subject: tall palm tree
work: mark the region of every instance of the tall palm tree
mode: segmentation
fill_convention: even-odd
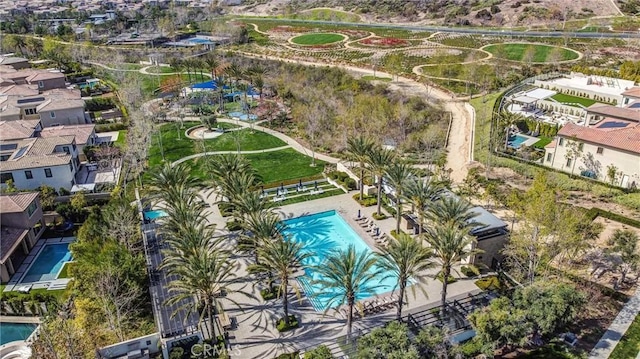
[[[444,188],[437,182],[430,179],[420,179],[410,181],[405,190],[404,197],[413,205],[413,210],[417,213],[419,224],[418,235],[421,235],[423,231],[424,222],[427,210],[433,202],[434,197],[438,195]]]
[[[467,234],[470,230],[483,226],[474,219],[480,214],[472,211],[473,205],[467,201],[456,196],[443,194],[439,199],[432,204],[426,214],[433,224],[434,223],[461,230]]]
[[[242,68],[236,63],[231,63],[225,70],[226,73],[232,78],[231,87],[232,92],[234,92],[233,86],[238,83],[239,80],[243,78],[244,74],[244,72]]]
[[[410,180],[414,175],[411,166],[404,162],[397,161],[388,166],[385,172],[385,177],[389,182],[390,185],[394,188],[397,206],[396,207],[396,233],[400,233],[400,223],[403,210],[402,201],[405,189],[408,185]]]
[[[258,250],[261,261],[249,267],[249,272],[266,274],[269,276],[275,275],[279,280],[279,284],[277,290],[277,295],[282,297],[284,313],[284,320],[287,326],[290,324],[288,306],[289,281],[293,273],[303,268],[303,261],[312,254],[308,252],[303,252],[303,247],[302,243],[281,238],[267,243]],[[300,292],[298,288],[294,287],[297,296],[300,297]]]
[[[347,141],[347,149],[348,153],[352,160],[359,162],[360,173],[359,180],[360,195],[359,197],[362,201],[364,192],[363,181],[365,173],[365,163],[367,162],[368,156],[370,152],[373,148],[375,144],[370,138],[365,137],[361,135],[361,136],[349,138]]]
[[[220,59],[212,53],[208,53],[204,58],[204,62],[211,72],[212,80],[216,81],[217,70],[221,63]]]
[[[524,120],[524,117],[520,114],[513,113],[505,110],[500,112],[498,117],[504,129],[505,137],[505,143],[504,141],[505,150],[507,150],[510,131],[513,125],[517,124],[519,122]]]
[[[371,175],[377,178],[377,215],[381,217],[381,203],[382,187],[383,177],[387,168],[395,159],[395,155],[393,151],[376,146],[370,150],[367,159],[368,170],[370,171]]]
[[[437,275],[442,278],[441,305],[444,313],[445,309],[448,282],[448,279],[451,274],[453,265],[475,254],[481,252],[475,246],[476,239],[465,230],[444,224],[426,229],[424,239],[429,245],[434,257],[437,261],[440,269]]]
[[[396,319],[401,320],[402,309],[405,299],[408,301],[408,296],[406,290],[408,283],[411,278],[418,282],[410,288],[415,299],[415,287],[425,283],[427,278],[426,271],[434,267],[433,254],[431,250],[422,246],[418,241],[403,233],[399,233],[398,240],[392,240],[388,246],[379,248],[380,267],[384,269],[398,277],[398,281],[396,285],[399,289]],[[420,290],[427,296],[426,292],[420,286]]]
[[[348,306],[347,321],[347,337],[351,338],[353,318],[353,308],[356,302],[358,295],[368,295],[373,294],[374,279],[381,273],[381,269],[376,267],[378,260],[371,252],[365,251],[357,253],[354,246],[349,246],[345,251],[334,251],[330,253],[323,263],[315,268],[315,269],[321,280],[314,281],[314,284],[321,285],[325,289],[327,293],[334,293],[328,302],[326,312],[331,307],[340,306],[346,304]]]
[[[195,196],[204,186],[203,182],[198,178],[191,175],[189,167],[184,162],[174,166],[166,162],[158,171],[154,171],[151,175],[148,189],[153,199],[160,200],[164,200],[166,204],[178,197],[182,197],[186,198],[189,194]],[[182,193],[180,196],[176,193]]]
[[[180,264],[170,268],[170,273],[178,278],[169,283],[168,288],[169,292],[172,296],[166,301],[164,305],[177,305],[176,310],[172,313],[172,317],[183,311],[189,316],[193,313],[199,313],[199,325],[201,325],[204,318],[208,319],[209,327],[213,330],[209,332],[210,338],[216,338],[214,319],[214,313],[218,305],[217,298],[221,291],[229,292],[227,285],[236,278],[237,268],[230,261],[227,253],[216,251],[200,250],[196,254],[184,257]]]
[[[250,213],[241,224],[245,232],[238,246],[239,249],[254,254],[254,263],[259,263],[259,248],[269,243],[281,238],[284,225],[277,214],[267,210],[261,210],[263,211]]]

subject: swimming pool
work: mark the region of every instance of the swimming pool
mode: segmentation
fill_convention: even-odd
[[[34,331],[37,325],[33,324],[21,323],[16,323],[0,322],[0,345],[3,345],[13,341],[17,341],[26,340]]]
[[[165,217],[167,216],[167,213],[165,211],[161,210],[150,210],[152,211],[147,211],[143,212],[144,219],[149,220],[154,220],[158,218]]]
[[[529,138],[518,134],[514,134],[516,135],[510,137],[508,142],[508,146],[512,148],[517,149],[522,146],[523,143],[529,139]]]
[[[252,114],[248,115],[242,112],[230,112],[229,114],[231,118],[236,118],[236,117],[243,121],[247,121],[249,118],[251,121],[255,121],[257,119],[257,115]]]
[[[283,221],[286,225],[285,234],[290,236],[292,240],[303,243],[305,251],[313,254],[302,263],[307,266],[304,276],[297,278],[316,311],[324,311],[327,307],[331,308],[338,307],[335,303],[329,307],[329,303],[334,293],[328,293],[326,288],[313,282],[323,279],[320,274],[313,270],[313,266],[321,264],[329,253],[334,250],[345,250],[352,244],[358,253],[372,251],[367,245],[340,215],[335,211],[328,211]],[[357,293],[357,300],[363,300],[373,295],[392,291],[397,282],[397,277],[393,275],[383,279],[388,273],[383,273],[378,277],[381,279],[371,284],[372,293]]]
[[[34,260],[31,266],[24,277],[22,278],[21,283],[27,283],[52,280],[56,279],[59,272],[65,262],[71,261],[72,256],[69,247],[69,243],[60,243],[56,244],[46,244]]]

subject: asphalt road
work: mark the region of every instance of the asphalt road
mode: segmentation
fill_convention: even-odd
[[[546,37],[561,38],[565,36],[572,38],[640,38],[640,32],[619,32],[615,33],[597,32],[573,32],[551,31],[521,31],[457,27],[435,26],[414,26],[391,24],[361,23],[349,22],[340,22],[316,20],[282,19],[272,18],[268,18],[269,21],[277,21],[289,23],[303,23],[355,27],[378,28],[432,32],[443,32],[481,35],[523,37]]]

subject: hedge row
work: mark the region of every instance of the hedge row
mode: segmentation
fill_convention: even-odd
[[[603,210],[599,208],[592,208],[587,211],[587,216],[593,220],[599,216],[624,224],[638,228],[640,228],[640,221],[629,218],[618,214]]]

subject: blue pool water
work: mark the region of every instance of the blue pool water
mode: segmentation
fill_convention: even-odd
[[[12,323],[0,322],[0,346],[13,341],[25,340],[32,334],[36,327],[36,325],[34,324]]]
[[[201,44],[214,44],[213,42],[207,39],[201,38],[191,38],[186,41],[188,41],[192,43]]]
[[[147,211],[143,212],[144,219],[149,220],[155,220],[155,219],[167,216],[167,214],[165,211],[161,210],[153,210],[151,211]]]
[[[51,280],[56,279],[58,273],[65,262],[71,261],[72,256],[69,247],[69,243],[62,243],[58,244],[46,244],[33,262],[33,263],[20,283],[26,283]]]
[[[530,138],[520,135],[516,134],[516,135],[510,137],[509,141],[508,142],[509,147],[516,149],[522,146],[523,143],[529,139]]]
[[[284,221],[287,227],[284,233],[289,235],[291,239],[304,244],[304,250],[313,253],[303,264],[309,267],[305,271],[305,275],[298,279],[316,311],[324,311],[327,307],[332,308],[340,305],[335,303],[329,306],[329,302],[334,295],[325,288],[312,282],[323,279],[320,274],[313,270],[313,266],[320,265],[332,250],[345,250],[352,244],[358,253],[372,251],[367,245],[339,214],[334,211],[328,211],[306,216],[300,217]],[[383,272],[379,277],[380,279],[369,285],[373,293],[358,293],[357,300],[363,300],[373,295],[392,291],[397,282],[397,277],[393,275],[386,277],[388,273]]]
[[[251,121],[255,121],[257,119],[257,115],[252,114],[248,115],[242,112],[230,112],[229,114],[232,118],[236,118],[236,117],[243,121],[247,121],[249,118]]]

